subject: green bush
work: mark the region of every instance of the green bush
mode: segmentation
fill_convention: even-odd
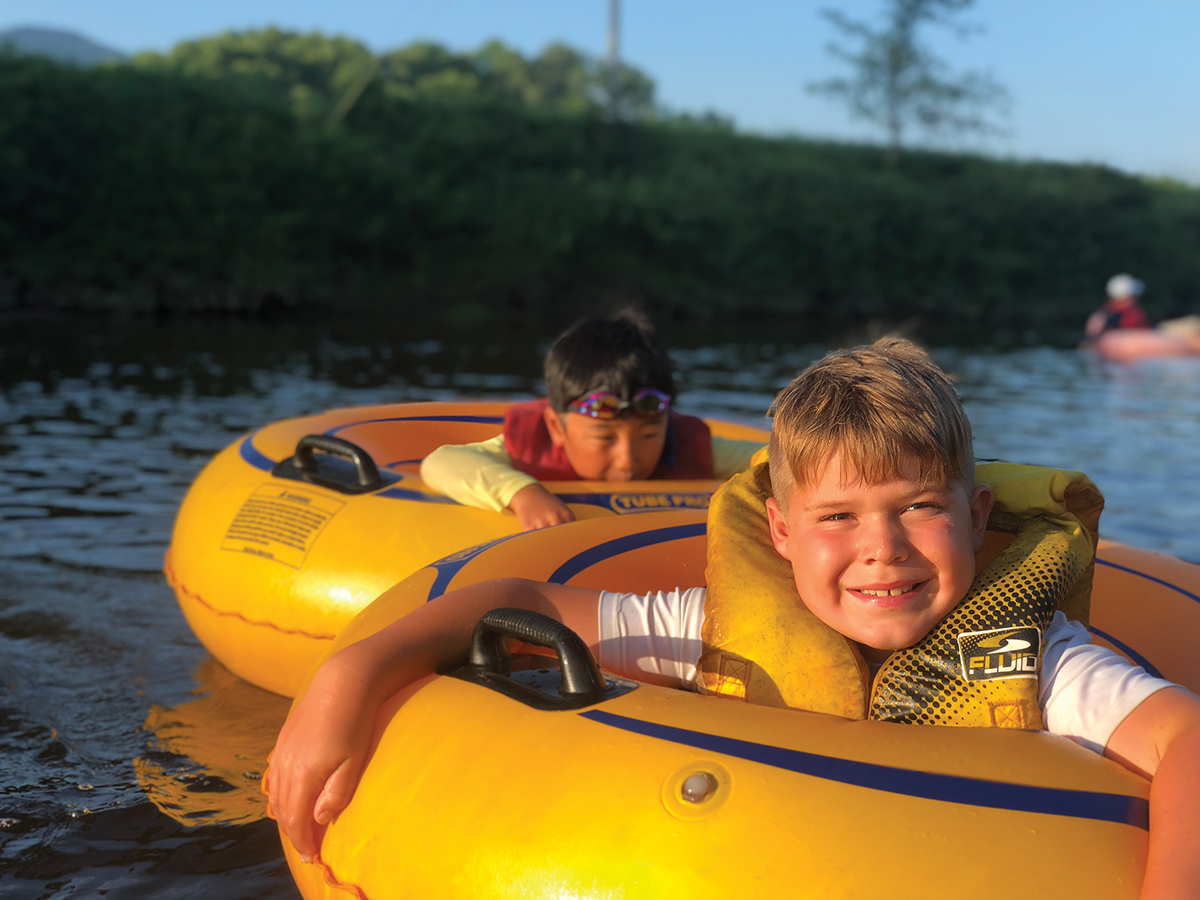
[[[430,308],[465,328],[514,317],[560,322],[607,299],[636,300],[661,316],[715,323],[792,316],[823,325],[910,319],[984,329],[1074,326],[1096,305],[1107,276],[1126,269],[1147,280],[1150,312],[1165,316],[1200,308],[1200,189],[1177,183],[1142,179],[1098,166],[999,161],[969,155],[911,152],[889,169],[879,148],[735,134],[724,122],[670,118],[642,105],[637,115],[612,121],[582,75],[567,65],[539,70],[495,44],[469,57],[409,48],[374,62],[351,43],[299,42],[303,65],[269,67],[249,49],[185,46],[172,57],[141,57],[133,64],[81,70],[32,59],[0,56],[0,305],[172,312],[219,310],[246,312],[304,304],[415,316]],[[366,63],[390,74],[355,84]],[[277,32],[270,53],[289,45]]]

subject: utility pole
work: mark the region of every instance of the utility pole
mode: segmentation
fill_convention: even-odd
[[[618,115],[619,71],[619,10],[620,0],[609,0],[608,50],[607,59],[607,81],[609,114],[611,119],[616,120]]]

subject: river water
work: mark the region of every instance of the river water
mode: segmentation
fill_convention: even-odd
[[[191,480],[213,453],[258,424],[337,406],[458,397],[531,397],[539,391],[539,345],[514,334],[475,335],[453,341],[406,334],[402,328],[341,322],[310,325],[229,320],[175,322],[0,318],[0,898],[297,898],[272,823],[262,819],[256,779],[286,702],[224,674],[192,636],[160,571],[175,512]],[[935,358],[955,377],[975,427],[977,456],[1082,469],[1098,483],[1109,501],[1101,526],[1107,537],[1200,562],[1200,358],[1119,366],[1101,363],[1073,350],[1032,347],[1004,352],[934,347]],[[746,341],[676,350],[683,410],[758,425],[775,391],[824,347]],[[226,766],[216,775],[190,758],[202,719]],[[248,709],[261,713],[257,732],[243,729],[218,749],[221,722],[246,722]]]

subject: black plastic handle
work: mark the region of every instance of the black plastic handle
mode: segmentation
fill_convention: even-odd
[[[499,673],[507,669],[510,656],[504,639],[509,638],[554,649],[558,658],[561,674],[561,693],[575,698],[602,697],[606,688],[606,681],[588,647],[578,635],[565,625],[549,617],[533,611],[513,608],[500,608],[486,613],[480,620],[473,633],[469,664]]]
[[[297,444],[292,463],[294,467],[310,474],[317,474],[316,462],[313,455],[316,450],[350,459],[355,466],[358,485],[366,490],[373,490],[383,486],[384,482],[375,463],[367,451],[355,444],[343,439],[321,434],[311,434],[301,438]]]

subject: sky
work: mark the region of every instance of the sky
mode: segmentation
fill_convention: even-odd
[[[1004,135],[943,144],[1005,158],[1104,163],[1130,172],[1200,183],[1200,7],[1198,0],[979,0],[961,19],[982,27],[967,39],[930,29],[928,43],[952,68],[984,70],[1008,89],[1012,101]],[[845,140],[879,140],[879,132],[850,118],[842,106],[806,90],[806,85],[846,71],[825,49],[838,36],[819,11],[833,5],[851,17],[877,23],[883,0],[621,0],[620,56],[655,79],[659,102],[678,112],[713,111],[732,119],[741,131]],[[609,0],[206,0],[202,3],[164,3],[159,0],[0,0],[0,28],[36,25],[68,29],[126,53],[168,49],[180,40],[267,26],[350,36],[381,52],[423,38],[465,51],[496,37],[530,55],[556,39],[601,57],[605,55]]]

